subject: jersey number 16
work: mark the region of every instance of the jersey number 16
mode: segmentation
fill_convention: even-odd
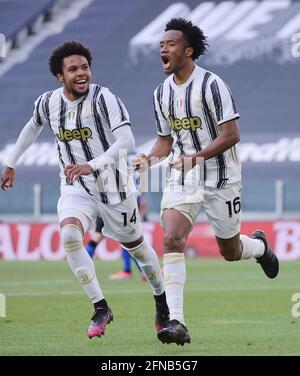
[[[240,197],[236,197],[232,202],[230,201],[226,201],[226,204],[228,208],[228,213],[230,218],[232,217],[233,213],[238,214],[240,212],[241,208],[241,204]]]

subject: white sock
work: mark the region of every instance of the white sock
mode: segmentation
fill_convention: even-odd
[[[144,273],[152,287],[153,291],[153,295],[161,295],[164,291],[164,287],[163,278],[159,262],[158,257],[156,253],[152,247],[144,240],[143,242],[136,247],[132,249],[126,248],[130,253],[137,261]]]
[[[168,253],[164,254],[163,263],[163,270],[165,287],[167,302],[170,312],[170,318],[171,320],[175,319],[185,325],[183,310],[183,295],[184,287],[186,279],[186,275],[185,260],[184,253],[179,253],[175,252],[173,253]]]
[[[62,240],[67,260],[69,264],[71,269],[78,280],[82,286],[85,293],[90,298],[92,303],[96,303],[104,298],[103,294],[96,276],[94,263],[89,255],[83,245],[83,236],[81,231],[79,227],[73,224],[69,224],[62,227],[61,232]]]
[[[260,257],[264,254],[265,248],[264,242],[259,239],[254,239],[242,234],[240,236],[240,240],[242,244],[242,254],[240,259],[248,259],[252,257],[256,258]]]

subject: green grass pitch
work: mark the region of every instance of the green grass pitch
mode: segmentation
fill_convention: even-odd
[[[185,310],[186,324],[190,332],[192,340],[191,344],[181,347],[174,344],[162,344],[157,340],[154,325],[154,302],[149,285],[140,281],[138,273],[135,269],[134,279],[126,281],[109,281],[108,276],[120,269],[120,261],[96,261],[97,274],[106,298],[114,313],[114,322],[107,326],[105,337],[89,340],[86,335],[92,312],[92,307],[69,269],[66,261],[58,262],[0,262],[0,292],[6,296],[6,317],[0,317],[0,355],[152,355],[156,356],[175,355],[300,355],[300,318],[294,318],[291,313],[293,303],[291,300],[292,294],[300,292],[299,276],[300,262],[281,262],[279,276],[274,280],[268,280],[260,268],[253,260],[230,263],[220,260],[196,260],[187,260],[187,273],[188,277],[185,290]]]

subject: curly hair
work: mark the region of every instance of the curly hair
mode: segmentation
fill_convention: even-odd
[[[89,66],[91,66],[92,54],[90,50],[85,46],[81,43],[73,40],[74,41],[67,41],[55,48],[52,52],[49,58],[49,67],[51,72],[55,77],[59,74],[62,74],[63,63],[63,59],[69,56],[74,55],[78,55],[83,56],[87,59]]]
[[[182,18],[173,18],[166,24],[165,31],[173,30],[177,30],[182,32],[186,41],[188,47],[192,47],[193,49],[192,59],[195,60],[201,55],[204,55],[207,50],[208,45],[207,38],[199,27],[192,24],[192,22]]]

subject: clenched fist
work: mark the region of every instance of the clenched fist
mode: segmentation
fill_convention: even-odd
[[[92,167],[88,164],[84,164],[86,165],[67,165],[64,170],[65,175],[68,181],[72,183],[76,181],[81,175],[88,175],[92,173],[93,171]]]
[[[134,170],[141,172],[142,172],[146,171],[149,167],[149,162],[145,154],[140,154],[140,155],[134,158],[133,158],[131,163]]]

